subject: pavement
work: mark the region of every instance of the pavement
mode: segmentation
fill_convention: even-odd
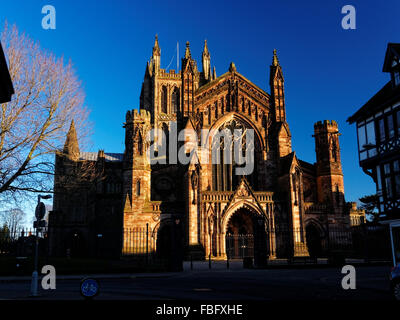
[[[277,301],[286,300],[356,300],[380,301],[392,299],[389,290],[389,276],[390,266],[377,265],[373,266],[356,266],[356,290],[344,290],[341,285],[341,281],[344,276],[340,267],[330,267],[318,268],[314,266],[302,268],[244,269],[241,261],[231,261],[228,269],[225,261],[213,261],[211,270],[206,262],[200,262],[194,261],[192,270],[189,262],[184,262],[184,272],[160,273],[150,273],[79,275],[56,275],[56,290],[43,290],[40,286],[39,297],[29,297],[31,277],[0,277],[0,299],[23,300],[82,300],[79,290],[80,281],[84,278],[90,276],[98,280],[100,287],[100,293],[95,300],[247,300]]]

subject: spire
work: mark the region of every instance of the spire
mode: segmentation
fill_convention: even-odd
[[[210,56],[207,44],[207,40],[204,41],[203,57],[206,56],[210,57],[208,56]]]
[[[237,72],[236,67],[235,65],[232,61],[229,68],[229,72],[236,72],[236,70]]]
[[[277,66],[279,65],[279,61],[277,55],[277,51],[275,48],[273,51],[273,59],[272,64],[273,66]]]
[[[189,41],[187,41],[186,44],[185,57],[186,59],[190,59],[191,58],[190,45]]]
[[[159,46],[158,37],[157,33],[155,36],[155,40],[153,48],[153,58],[156,55],[160,56],[161,52],[161,50]]]
[[[213,79],[214,81],[217,77],[216,73],[216,69],[214,65],[213,70]]]
[[[210,55],[207,44],[207,40],[205,40],[204,45],[204,47],[202,55],[202,59],[203,73],[204,79],[207,83],[210,79],[211,81],[211,70],[210,59]]]
[[[154,74],[157,74],[159,69],[160,69],[161,54],[161,50],[159,46],[158,39],[158,35],[156,34],[153,48],[152,61],[152,68],[154,72]]]
[[[286,122],[285,101],[284,80],[282,68],[279,62],[276,49],[273,49],[273,56],[272,63],[270,67],[270,84],[271,96],[275,110],[276,122]]]
[[[80,153],[76,130],[75,127],[74,120],[72,120],[71,123],[66,139],[64,146],[63,152],[72,160],[76,161],[79,160]]]

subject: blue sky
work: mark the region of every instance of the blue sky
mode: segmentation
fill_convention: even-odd
[[[161,64],[164,69],[175,55],[177,41],[180,45],[180,57],[184,54],[185,41],[190,41],[192,54],[200,66],[203,43],[207,38],[211,57],[211,63],[216,66],[217,75],[227,72],[230,61],[235,62],[237,70],[260,87],[268,92],[269,66],[271,62],[273,48],[277,49],[280,62],[283,68],[285,79],[287,117],[292,134],[293,147],[300,159],[313,163],[315,159],[313,132],[313,122],[326,119],[338,121],[341,134],[341,147],[346,197],[346,201],[353,201],[366,194],[375,193],[375,188],[371,179],[362,172],[358,165],[355,128],[346,123],[346,118],[352,114],[388,81],[389,77],[381,71],[387,42],[400,42],[400,27],[398,20],[400,1],[391,0],[379,1],[298,1],[294,0],[276,1],[182,1],[75,1],[26,1],[16,0],[0,2],[1,26],[6,18],[54,53],[71,59],[84,86],[87,95],[86,104],[92,110],[91,119],[94,123],[93,151],[103,148],[108,152],[124,152],[124,132],[122,126],[127,109],[138,108],[140,91],[146,63],[151,54],[155,34],[158,34],[162,53]],[[341,8],[349,3],[356,8],[356,30],[344,30],[341,26]],[[49,4],[56,8],[56,30],[45,30],[41,28],[42,7]],[[170,69],[177,68],[174,60]]]

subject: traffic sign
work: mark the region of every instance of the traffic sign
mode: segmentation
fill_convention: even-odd
[[[82,296],[89,299],[94,297],[95,296],[99,293],[99,286],[98,282],[94,279],[90,278],[85,278],[87,279],[83,279],[81,283],[80,290]]]
[[[35,212],[35,216],[37,220],[42,220],[45,215],[46,211],[46,208],[43,202],[40,202],[36,207]]]
[[[35,228],[45,228],[47,225],[47,221],[45,220],[42,220],[38,221],[34,221],[33,226]]]

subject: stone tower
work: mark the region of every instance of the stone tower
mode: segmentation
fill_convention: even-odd
[[[148,149],[150,144],[147,139],[147,135],[150,129],[150,113],[145,110],[133,110],[127,112],[124,126],[126,134],[125,139],[125,148],[123,168],[123,191],[125,203],[124,206],[124,228],[131,228],[140,226],[140,214],[143,210],[146,203],[150,201],[151,183],[151,170]]]
[[[343,212],[344,200],[344,188],[342,168],[340,154],[338,124],[334,121],[324,120],[323,122],[319,121],[314,126],[315,147],[317,163],[316,161],[317,183],[318,202],[322,203],[326,203],[332,206],[335,213]]]
[[[276,124],[276,134],[278,138],[277,141],[278,145],[277,147],[278,157],[284,157],[292,152],[291,135],[289,125],[286,120],[285,102],[284,89],[284,81],[282,68],[279,63],[276,50],[273,50],[273,56],[272,63],[270,67],[270,79],[271,101],[272,106],[274,111],[272,115]]]

